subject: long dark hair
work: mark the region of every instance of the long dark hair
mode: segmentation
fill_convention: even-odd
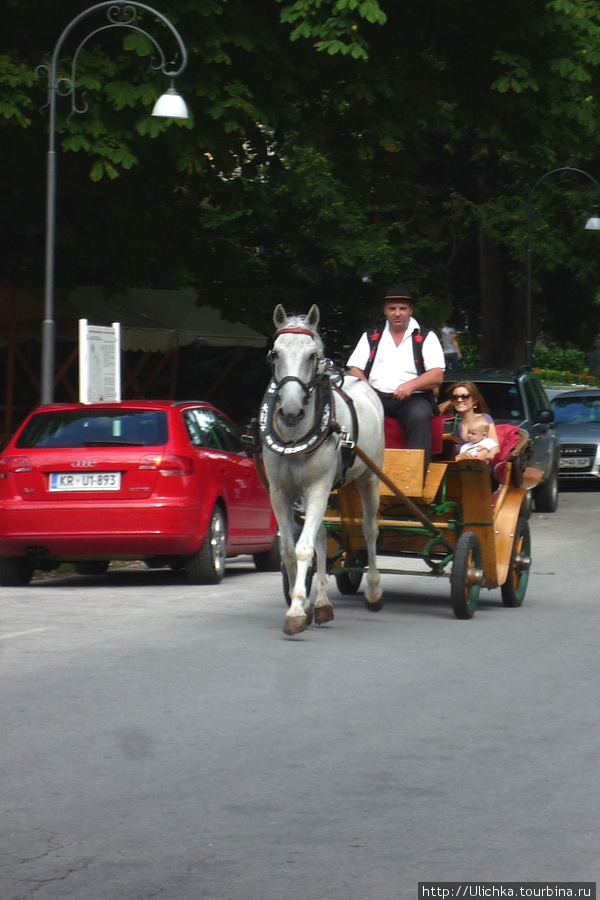
[[[456,389],[460,387],[470,394],[474,401],[474,409],[479,413],[484,413],[490,416],[490,411],[485,400],[478,388],[473,382],[467,381],[458,381],[450,384],[446,392],[452,408],[453,408],[453,400],[452,396]]]

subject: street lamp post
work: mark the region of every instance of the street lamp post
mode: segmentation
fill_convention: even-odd
[[[570,167],[559,167],[547,172],[538,179],[530,191],[527,202],[527,268],[526,291],[526,363],[531,367],[533,359],[532,318],[532,262],[531,239],[532,199],[537,188],[546,178],[559,173],[572,173],[584,176],[594,184],[600,197],[600,184],[592,175],[581,169]],[[590,230],[600,230],[600,218],[598,214],[599,203],[594,204],[595,212],[586,222],[585,229]]]
[[[71,97],[71,114],[86,112],[87,106],[84,101],[78,107],[76,89],[76,72],[79,53],[87,42],[96,35],[113,28],[125,28],[147,36],[154,49],[152,67],[171,79],[171,86],[157,101],[151,114],[155,116],[178,118],[189,118],[185,101],[174,89],[174,79],[182,73],[187,64],[187,51],[179,33],[166,17],[150,6],[129,0],[110,0],[89,7],[77,16],[66,26],[55,45],[50,64],[39,67],[39,71],[48,73],[49,139],[47,157],[45,272],[44,319],[42,325],[41,343],[42,349],[41,384],[41,403],[52,403],[54,395],[55,340],[54,298],[55,288],[56,158],[55,142],[56,136],[56,111],[57,97]],[[73,55],[70,78],[59,78],[57,72],[60,55],[65,39],[82,20],[101,11],[105,11],[107,22],[89,33],[79,44]],[[177,51],[173,59],[168,60],[159,42],[138,23],[139,12],[145,12],[158,19],[169,29],[177,44]]]

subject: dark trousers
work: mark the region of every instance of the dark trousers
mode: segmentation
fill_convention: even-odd
[[[406,432],[408,448],[413,449],[423,449],[425,453],[425,469],[427,470],[431,457],[432,443],[431,428],[432,406],[428,397],[421,393],[414,393],[405,400],[398,400],[391,394],[382,393],[377,391],[383,405],[385,415],[396,419]]]

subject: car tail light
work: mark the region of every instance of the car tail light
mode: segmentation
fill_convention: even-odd
[[[30,461],[27,457],[5,457],[0,459],[0,478],[6,478],[11,474],[15,473],[28,472],[32,471],[32,465]]]
[[[187,475],[192,473],[193,469],[193,460],[186,457],[170,454],[157,454],[155,455],[145,455],[140,461],[137,469],[150,470],[155,470],[165,475]]]

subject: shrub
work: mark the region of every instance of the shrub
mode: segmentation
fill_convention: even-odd
[[[471,337],[466,333],[459,334],[459,345],[462,353],[461,368],[477,368],[481,366],[481,353],[477,341]]]
[[[576,373],[583,373],[588,371],[587,357],[584,351],[572,347],[560,348],[547,347],[540,345],[535,345],[533,355],[533,365],[542,369],[562,370],[561,371]]]
[[[534,369],[544,383],[549,384],[579,385],[600,386],[600,378],[589,374],[586,352],[569,346],[562,348],[536,345],[534,349],[533,358]]]

